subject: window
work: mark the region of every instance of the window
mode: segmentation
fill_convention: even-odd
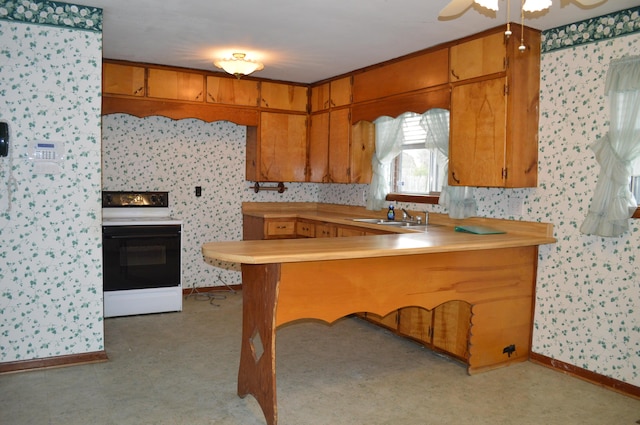
[[[393,161],[389,178],[392,192],[406,194],[436,194],[440,192],[444,176],[444,165],[447,159],[434,147],[426,147],[427,133],[420,123],[422,116],[418,114],[412,114],[404,117],[402,124],[401,152]]]
[[[639,205],[640,207],[640,176],[635,175],[637,176],[632,176],[630,185],[630,189],[636,201]]]

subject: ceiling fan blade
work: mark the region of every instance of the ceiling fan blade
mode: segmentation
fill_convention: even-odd
[[[575,2],[583,6],[594,6],[603,3],[604,3],[608,0],[574,0]]]
[[[456,16],[461,14],[473,4],[474,0],[451,0],[449,4],[443,8],[439,14],[439,18],[447,18]]]

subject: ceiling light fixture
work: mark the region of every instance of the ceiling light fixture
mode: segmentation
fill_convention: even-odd
[[[522,8],[523,12],[536,12],[544,10],[550,8],[552,4],[552,0],[524,0]]]
[[[222,69],[228,73],[234,75],[239,79],[243,76],[248,75],[256,71],[262,70],[265,66],[261,63],[256,61],[246,59],[246,53],[233,53],[232,58],[224,59],[214,61],[215,66]]]
[[[498,13],[499,7],[499,0],[449,0],[449,3],[440,11],[439,18],[445,20],[457,18],[475,4]],[[528,13],[533,13],[548,9],[552,6],[552,0],[519,0],[522,6],[521,10]],[[595,7],[608,1],[609,0],[571,0],[580,7]],[[505,0],[508,2],[511,0]]]
[[[495,11],[498,11],[498,0],[475,0],[475,3],[482,7]]]

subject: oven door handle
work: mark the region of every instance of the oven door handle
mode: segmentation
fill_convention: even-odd
[[[141,234],[119,235],[104,235],[104,238],[109,239],[129,239],[138,238],[136,239],[143,238],[164,238],[179,237],[179,233],[174,234]]]

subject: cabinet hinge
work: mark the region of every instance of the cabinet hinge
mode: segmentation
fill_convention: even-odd
[[[503,179],[507,179],[507,168],[503,168],[502,171],[502,177]]]
[[[509,86],[510,85],[506,84],[504,86],[504,94],[506,97],[509,93]]]

